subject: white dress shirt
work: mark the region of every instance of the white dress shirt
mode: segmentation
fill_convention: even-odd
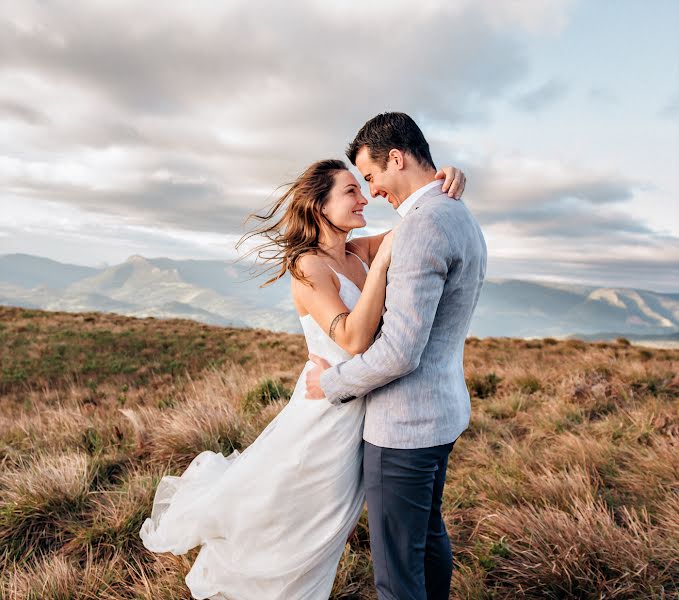
[[[397,207],[397,211],[402,218],[404,218],[418,199],[427,191],[433,188],[437,185],[442,187],[443,183],[441,180],[435,180],[421,187],[414,192],[402,203]]]

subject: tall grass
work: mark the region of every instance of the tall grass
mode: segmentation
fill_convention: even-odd
[[[61,545],[70,537],[76,524],[75,519],[84,504],[91,478],[88,456],[81,454],[38,455],[34,460],[23,460],[19,465],[5,471],[0,476],[0,547],[6,559],[24,561],[35,553],[48,551]]]
[[[0,597],[16,599],[189,598],[184,579],[196,552],[181,557],[148,553],[141,544],[137,532],[150,511],[156,485],[164,474],[179,474],[196,454],[207,449],[226,453],[247,447],[284,406],[307,354],[301,337],[250,330],[230,330],[177,320],[136,319],[107,315],[74,315],[4,308],[0,313],[4,343],[0,353]],[[456,560],[451,598],[501,599],[506,598],[679,598],[679,351],[635,347],[626,343],[588,344],[579,341],[490,339],[471,339],[466,344],[465,366],[473,407],[471,425],[458,441],[451,456],[444,498],[444,513]],[[344,552],[333,590],[333,599],[375,599],[365,513]],[[97,354],[96,360],[83,358],[76,348]]]

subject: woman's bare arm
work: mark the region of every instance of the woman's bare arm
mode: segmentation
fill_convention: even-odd
[[[353,310],[349,310],[340,297],[335,275],[321,257],[312,255],[303,256],[300,260],[300,267],[306,278],[310,281],[311,286],[293,278],[292,293],[298,307],[302,307],[338,345],[351,354],[359,354],[365,351],[373,341],[384,307],[386,284],[386,274],[389,263],[391,240],[384,249],[376,256],[368,273],[360,296]]]

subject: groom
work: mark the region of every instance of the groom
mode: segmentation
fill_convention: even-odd
[[[347,150],[347,156],[368,182],[372,196],[383,196],[404,218],[394,237],[382,328],[375,342],[367,351],[333,367],[319,357],[311,357],[317,365],[307,376],[307,398],[325,398],[336,405],[366,396],[364,471],[375,582],[380,600],[443,600],[448,598],[452,573],[452,552],[440,509],[449,455],[458,436],[469,426],[470,402],[463,372],[463,355],[465,339],[486,272],[486,246],[480,227],[463,202],[451,202],[441,187],[426,139],[414,121],[404,113],[383,113],[365,123]]]

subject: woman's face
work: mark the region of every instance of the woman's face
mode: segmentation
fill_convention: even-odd
[[[343,170],[337,172],[334,177],[334,184],[322,209],[325,216],[333,224],[343,230],[362,228],[367,224],[363,214],[363,208],[368,202],[361,192],[359,183],[349,171]]]

